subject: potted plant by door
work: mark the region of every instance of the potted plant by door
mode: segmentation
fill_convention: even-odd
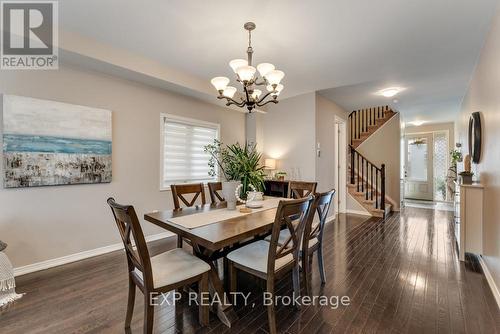
[[[210,169],[208,174],[213,177],[219,175],[222,179],[222,192],[227,204],[227,208],[231,210],[235,210],[237,201],[236,192],[237,187],[241,184],[239,198],[246,199],[248,191],[253,187],[257,191],[263,191],[264,187],[264,166],[260,165],[261,158],[261,154],[257,152],[255,145],[248,145],[242,146],[238,143],[225,146],[220,140],[215,140],[212,144],[206,145],[204,149],[210,156],[208,164]]]

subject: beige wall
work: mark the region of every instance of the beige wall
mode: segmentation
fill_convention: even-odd
[[[385,163],[386,167],[386,194],[395,202],[396,206],[394,209],[398,210],[400,201],[400,145],[401,135],[400,114],[398,113],[387,122],[359,146],[357,150],[369,160],[378,166]]]
[[[16,267],[56,258],[117,243],[120,239],[106,203],[107,197],[114,196],[117,201],[134,204],[139,217],[150,210],[172,208],[171,192],[159,192],[160,113],[170,113],[221,124],[221,139],[226,142],[245,141],[244,114],[143,85],[93,72],[63,66],[57,71],[2,71],[0,79],[0,93],[26,96],[113,110],[113,180],[111,184],[81,185],[19,189],[0,189],[0,238],[9,244],[7,253]],[[152,234],[164,232],[145,223],[145,234]]]
[[[269,106],[267,114],[259,114],[256,119],[258,123],[257,130],[263,143],[265,157],[272,157],[278,159],[278,168],[290,173],[292,168],[300,168],[303,180],[314,180],[318,182],[318,191],[325,191],[334,188],[335,169],[334,165],[335,143],[334,131],[335,115],[347,121],[348,113],[332,101],[327,99],[315,93],[306,94],[283,100],[278,104]],[[368,213],[364,208],[347,194],[346,210]],[[317,143],[320,143],[321,157],[317,156]],[[255,125],[251,124],[250,129]]]
[[[463,102],[460,116],[457,122],[457,140],[463,144],[462,153],[468,152],[467,139],[468,119],[472,112],[481,111],[483,135],[482,156],[479,164],[473,167],[474,171],[480,178],[485,187],[484,200],[483,245],[483,258],[496,283],[497,287],[500,287],[500,212],[499,207],[500,199],[500,81],[500,8],[494,19],[490,33],[486,40],[468,90]]]
[[[336,116],[346,121],[346,129],[348,128],[347,123],[348,117],[348,113],[343,109],[333,102],[316,93],[316,143],[320,143],[321,157],[316,156],[316,179],[318,183],[318,191],[326,191],[332,189],[335,185],[335,176],[336,170],[334,166],[334,162],[336,151],[336,140],[334,131],[335,117]]]
[[[300,169],[301,178],[304,180],[316,180],[315,157],[315,125],[315,93],[309,93],[283,100],[281,100],[278,104],[269,106],[267,113],[262,115],[261,119],[264,152],[264,156],[278,159],[278,169],[286,171],[289,176],[293,167],[295,170]]]

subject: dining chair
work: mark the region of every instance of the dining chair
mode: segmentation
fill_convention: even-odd
[[[299,199],[283,200],[279,202],[272,229],[272,236],[270,242],[263,240],[259,240],[242,247],[231,252],[227,256],[229,269],[230,291],[234,293],[237,289],[237,271],[241,270],[266,281],[266,291],[274,301],[275,281],[291,271],[293,278],[293,288],[295,297],[300,295],[299,253],[301,237],[313,197],[308,197]],[[276,323],[274,302],[267,306],[270,334],[276,334]],[[290,233],[290,237],[282,244],[277,244],[282,226],[286,226]]]
[[[311,272],[311,264],[314,253],[317,252],[319,270],[322,284],[326,284],[326,277],[324,268],[323,249],[322,238],[323,240],[323,231],[331,204],[336,191],[333,189],[323,193],[318,193],[314,195],[314,199],[311,205],[310,214],[305,224],[300,253],[305,285],[308,294],[310,294],[310,281],[309,276]],[[278,240],[278,244],[282,244],[286,242],[290,236],[290,233],[288,229],[283,229],[280,234]],[[269,242],[273,236],[269,236],[264,239]],[[318,220],[314,220],[316,212],[318,216]]]
[[[204,205],[206,204],[205,191],[203,183],[196,183],[194,184],[172,184],[171,187],[172,197],[173,195],[174,210],[180,210],[181,206],[179,200],[187,207],[191,207],[194,206],[198,197],[201,197],[201,204]],[[182,236],[177,235],[177,247],[182,249],[183,241]],[[187,200],[184,195],[189,195],[193,194],[194,195],[191,200]]]
[[[307,197],[315,194],[317,186],[317,182],[309,182],[295,181],[291,181],[289,182],[288,191],[288,198],[296,198],[294,199],[300,198]]]
[[[222,182],[208,182],[207,185],[208,185],[209,193],[212,205],[215,205],[221,202],[224,202],[225,200],[222,194]]]
[[[150,302],[150,298],[156,294],[165,293],[191,284],[198,283],[199,294],[208,294],[208,278],[210,267],[206,262],[192,255],[185,250],[178,248],[150,257],[142,229],[133,206],[117,204],[113,198],[109,198],[107,202],[111,209],[125,248],[128,266],[129,285],[128,300],[125,323],[125,329],[130,330],[137,286],[144,294],[144,333],[148,334],[152,333],[154,318],[154,307]],[[206,326],[209,321],[209,305],[199,304],[199,320],[201,325]]]
[[[324,266],[323,251],[323,242],[322,244],[324,227],[326,222],[332,201],[336,192],[333,188],[332,190],[314,195],[315,199],[311,207],[312,211],[310,217],[305,224],[302,242],[301,252],[304,281],[308,295],[311,293],[310,280],[311,267],[313,254],[317,252],[318,266],[322,285],[326,283],[326,278]],[[315,213],[317,213],[319,219],[316,223],[314,219]]]

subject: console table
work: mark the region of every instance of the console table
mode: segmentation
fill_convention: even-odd
[[[281,197],[286,198],[288,195],[288,191],[289,181],[287,180],[282,181],[278,180],[264,180],[265,188],[264,194],[267,196]]]
[[[484,187],[480,184],[466,185],[456,181],[455,208],[455,233],[459,254],[459,261],[465,261],[465,253],[482,254],[483,249],[482,245],[483,223],[483,197]]]

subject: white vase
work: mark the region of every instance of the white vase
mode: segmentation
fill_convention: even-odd
[[[226,202],[227,202],[227,209],[230,210],[235,210],[236,208],[236,203],[237,201],[235,193],[236,189],[239,185],[242,182],[238,181],[226,181],[222,182],[222,193]]]

